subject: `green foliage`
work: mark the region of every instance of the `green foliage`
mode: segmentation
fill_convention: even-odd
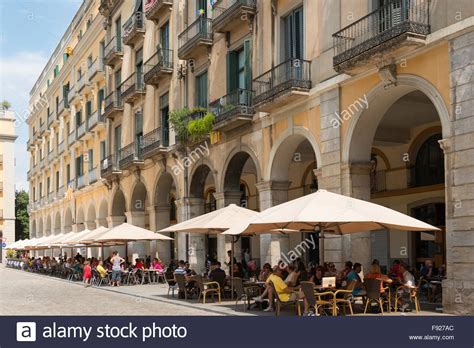
[[[175,111],[171,111],[169,115],[169,120],[172,128],[180,141],[184,143],[191,141],[195,142],[200,140],[211,131],[215,116],[204,108],[195,108],[191,109],[187,108],[183,108]],[[206,113],[204,117],[193,119],[190,116],[199,112]]]
[[[14,250],[6,250],[6,258],[16,258],[17,254],[18,253]]]
[[[8,110],[11,106],[10,102],[6,100],[3,100],[0,105],[1,105],[1,108],[5,110]]]
[[[16,240],[20,239],[24,239],[29,237],[29,215],[27,209],[28,204],[29,200],[29,196],[28,193],[22,190],[23,191],[16,191],[15,196],[15,215],[16,219],[15,223],[16,235]]]
[[[215,117],[213,113],[207,112],[204,117],[196,119],[189,121],[188,126],[188,133],[192,141],[198,141],[211,132],[213,125]]]

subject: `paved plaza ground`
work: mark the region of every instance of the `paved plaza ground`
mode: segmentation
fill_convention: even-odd
[[[80,282],[71,282],[41,274],[35,274],[13,269],[6,268],[1,264],[0,269],[0,315],[115,315],[119,316],[130,315],[179,315],[188,316],[243,315],[262,315],[273,316],[273,313],[266,313],[259,311],[250,311],[244,312],[241,304],[235,312],[235,301],[226,300],[221,303],[196,303],[195,299],[186,301],[177,299],[167,295],[168,286],[163,284],[141,285],[116,287],[84,288]],[[419,314],[413,312],[402,315],[441,315],[441,313],[423,311]],[[294,315],[294,311],[289,308],[282,312],[282,315]],[[400,313],[391,313],[385,315],[401,315]]]

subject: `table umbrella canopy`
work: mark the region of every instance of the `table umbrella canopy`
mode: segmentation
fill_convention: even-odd
[[[214,233],[219,233],[228,229],[244,220],[245,221],[252,218],[255,218],[259,213],[252,210],[240,207],[234,204],[231,204],[225,207],[196,217],[160,230],[159,232],[180,232],[201,233],[205,234]]]
[[[70,233],[69,232],[68,237],[63,238],[60,243],[62,245],[73,245],[78,244],[78,240],[85,237],[91,233],[93,231],[86,229],[80,232]]]
[[[40,240],[35,243],[32,247],[35,249],[46,249],[50,247],[58,239],[59,235],[49,235],[51,236],[41,237],[44,238]]]
[[[102,236],[107,232],[109,231],[109,228],[102,226],[101,226],[96,229],[92,231],[91,231],[87,234],[80,237],[77,241],[78,243],[83,244],[91,244],[96,243],[97,238],[101,237]]]
[[[440,230],[435,227],[416,219],[386,207],[365,201],[319,189],[317,192],[287,202],[273,207],[262,212],[255,218],[239,224],[223,233],[225,235],[245,235],[263,233],[276,232],[280,229],[290,229],[289,234],[292,230],[303,231],[322,231],[339,235],[373,230],[388,229],[415,231]]]
[[[24,243],[23,247],[27,250],[41,248],[41,243],[44,243],[53,238],[55,236],[43,236],[38,238],[33,239],[28,242]]]
[[[20,250],[21,247],[24,243],[29,241],[29,239],[23,239],[25,240],[20,240],[16,241],[13,243],[9,245],[7,245],[6,249],[15,250]]]
[[[136,241],[159,240],[172,240],[174,239],[164,235],[127,223],[124,223],[120,225],[112,228],[101,236],[96,239],[96,242],[100,243],[105,242],[121,242]]]
[[[55,246],[57,247],[62,245],[62,241],[68,238],[70,238],[75,234],[77,233],[73,232],[68,232],[68,233],[56,235],[56,239],[54,239],[48,244],[52,247]]]

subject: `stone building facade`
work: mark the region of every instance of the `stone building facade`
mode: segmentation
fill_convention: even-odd
[[[71,186],[72,196],[67,200],[58,188],[51,199],[33,196],[31,234],[38,235],[91,229],[100,225],[113,226],[125,221],[154,230],[233,203],[259,211],[321,188],[374,202],[416,217],[440,227],[441,232],[430,233],[383,230],[326,239],[324,258],[340,266],[348,259],[368,266],[374,257],[387,267],[398,258],[417,268],[428,258],[447,270],[447,280],[443,282],[444,310],[453,313],[473,313],[473,238],[474,162],[473,158],[474,122],[472,102],[473,6],[471,1],[448,2],[420,0],[370,1],[257,0],[185,1],[144,0],[140,1],[104,0],[84,2],[75,21],[87,25],[87,9],[93,13],[89,45],[72,41],[59,46],[58,54],[69,47],[75,48],[67,69],[58,69],[63,82],[78,72],[75,65],[87,62],[91,48],[105,64],[104,73],[89,89],[80,90],[77,104],[89,115],[87,102],[92,99],[102,123],[96,131],[87,126],[78,140],[77,111],[70,107],[61,118],[77,135],[65,155],[53,156],[61,185]],[[171,243],[137,243],[129,249],[131,254],[158,255],[164,259],[187,259],[200,271],[209,253],[224,261],[232,241],[222,236],[208,236],[179,233]],[[259,263],[275,263],[305,237],[299,233],[286,236],[266,235],[242,238],[236,244],[237,259],[246,248]],[[175,134],[170,117],[178,111],[197,121],[209,112],[214,116],[212,133],[194,142],[185,141]],[[55,64],[51,63],[31,94],[35,106],[41,93],[53,97],[55,83],[44,85]],[[31,191],[46,193],[37,186],[55,172],[50,161],[45,161],[46,170],[30,172]],[[42,111],[36,111],[30,116],[33,142],[29,147],[34,158],[47,139],[49,129],[36,138],[32,128]],[[97,180],[78,181],[89,165],[83,156],[91,150]],[[318,262],[318,250],[310,250],[302,257]],[[82,24],[72,24],[70,39]]]

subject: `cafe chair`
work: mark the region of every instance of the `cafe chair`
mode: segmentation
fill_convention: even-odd
[[[350,281],[347,285],[345,289],[336,290],[333,294],[333,316],[337,316],[339,305],[343,306],[344,315],[346,315],[346,308],[348,305],[351,315],[353,315],[352,301],[354,300],[353,295],[353,291],[357,282],[355,281]]]
[[[294,306],[296,307],[297,315],[301,317],[301,312],[300,301],[298,297],[294,300],[286,301],[282,301],[279,295],[276,290],[272,281],[269,282],[269,283],[271,287],[274,299],[276,303],[275,312],[275,316],[279,316],[281,308],[281,307],[288,306]]]
[[[192,290],[186,286],[186,282],[185,275],[183,274],[175,274],[175,279],[178,286],[178,293],[183,293],[186,301],[188,296],[192,294]]]
[[[242,301],[244,306],[244,313],[250,306],[250,301],[254,298],[252,295],[254,289],[258,289],[258,287],[256,286],[244,286],[242,278],[241,278],[236,277],[231,279],[231,283],[233,287],[233,289],[236,295],[235,311],[237,311],[237,308],[239,301]]]
[[[418,314],[420,310],[419,293],[419,285],[414,287],[406,285],[402,285],[398,287],[397,288],[395,296],[395,312],[397,312],[398,308],[398,301],[404,297],[402,296],[408,292],[409,292],[409,296],[410,302],[414,302],[416,311]]]
[[[220,285],[217,281],[203,282],[203,280],[201,275],[197,275],[192,278],[195,280],[199,293],[197,302],[199,302],[202,295],[203,299],[203,305],[204,303],[205,305],[206,301],[207,294],[212,294],[213,299],[214,301],[214,295],[217,294],[219,304],[221,301],[221,289]]]
[[[320,310],[324,307],[327,307],[331,309],[331,315],[333,312],[333,302],[330,300],[333,296],[333,292],[323,292],[319,293],[314,291],[314,283],[307,281],[300,281],[300,285],[309,307],[313,309],[315,314],[321,314],[326,312]]]
[[[381,286],[382,280],[378,279],[365,279],[364,283],[366,291],[366,298],[365,305],[364,314],[366,314],[368,305],[374,303],[374,302],[378,304],[382,315],[384,314],[383,307],[384,301],[383,297],[382,299]]]
[[[165,274],[164,274],[163,278],[165,283],[168,287],[167,297],[168,296],[169,296],[171,290],[172,294],[172,297],[174,297],[174,291],[178,289],[178,285],[175,279],[168,279]]]

